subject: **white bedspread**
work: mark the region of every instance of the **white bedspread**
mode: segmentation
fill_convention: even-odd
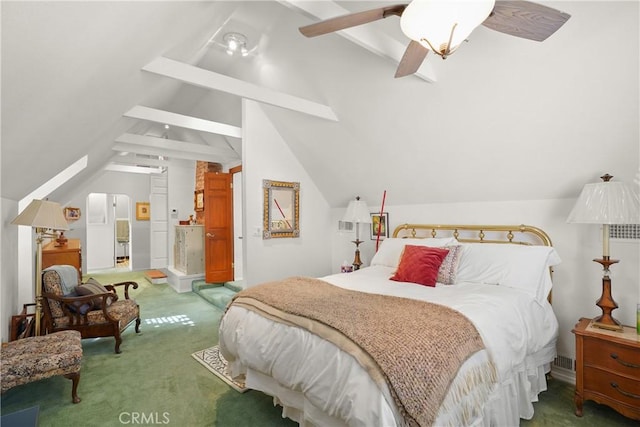
[[[411,298],[443,304],[462,312],[474,323],[485,343],[486,351],[478,352],[465,363],[454,383],[462,378],[466,370],[488,357],[492,358],[498,370],[499,383],[486,404],[479,407],[477,400],[482,398],[471,393],[463,405],[452,405],[450,394],[445,398],[436,421],[436,425],[517,425],[519,417],[530,418],[533,414],[532,401],[536,400],[538,392],[545,389],[544,368],[553,360],[558,329],[557,321],[549,304],[538,302],[524,293],[509,287],[468,283],[433,288],[388,280],[394,269],[374,265],[352,273],[327,276],[321,279],[338,286],[359,291]],[[333,345],[302,329],[277,323],[239,307],[231,307],[220,324],[220,347],[234,374],[247,373],[247,386],[278,396],[277,401],[287,408],[287,414],[303,424],[366,426],[391,426],[400,425],[393,406],[354,359]]]

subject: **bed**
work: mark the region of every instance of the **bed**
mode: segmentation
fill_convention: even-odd
[[[533,226],[403,224],[394,230],[393,237],[383,241],[368,267],[349,273],[334,274],[317,279],[298,277],[251,287],[240,292],[227,308],[219,327],[220,349],[227,362],[230,375],[244,378],[247,386],[272,396],[285,415],[302,425],[329,426],[383,426],[444,425],[495,426],[519,425],[519,418],[531,419],[538,394],[546,389],[546,375],[556,354],[558,323],[551,307],[552,267],[561,261],[545,232]]]

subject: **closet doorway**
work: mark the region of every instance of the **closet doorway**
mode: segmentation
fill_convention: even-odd
[[[86,267],[88,273],[101,270],[130,271],[132,263],[131,254],[131,202],[129,196],[121,194],[91,193],[86,198],[86,259]]]

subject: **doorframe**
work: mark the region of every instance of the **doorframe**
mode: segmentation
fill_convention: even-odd
[[[130,195],[125,193],[97,192],[91,192],[85,196],[85,209],[86,215],[84,215],[85,229],[85,263],[87,273],[108,269],[112,269],[117,267],[118,243],[116,237],[117,202],[119,198],[126,203],[127,218],[130,224],[130,233],[128,246],[129,260],[127,269],[131,271],[133,260],[132,250],[131,216],[132,212],[131,207],[132,203]],[[90,221],[89,209],[90,199],[92,194],[105,195],[105,213],[104,223],[94,223]],[[106,242],[110,249],[110,263],[102,263],[107,258],[101,255],[97,260],[94,251],[96,247],[96,239],[103,242]]]
[[[234,280],[243,280],[244,276],[244,268],[245,264],[244,259],[245,249],[244,240],[245,232],[244,209],[244,187],[242,178],[241,180],[241,187],[238,193],[242,196],[237,201],[235,195],[236,194],[235,183],[235,174],[242,173],[242,164],[238,165],[238,166],[230,168],[231,180],[233,186],[232,211],[234,225],[232,238],[234,243]],[[235,224],[239,223],[239,230]],[[240,246],[239,250],[236,250],[237,246]],[[237,272],[240,272],[240,276],[238,276]],[[235,222],[238,218],[239,222]],[[239,231],[239,235],[235,233]],[[240,212],[237,211],[239,207]]]

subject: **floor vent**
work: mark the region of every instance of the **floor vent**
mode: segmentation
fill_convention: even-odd
[[[557,367],[569,370],[575,370],[574,361],[572,358],[558,355],[554,360],[554,361],[553,365]]]

